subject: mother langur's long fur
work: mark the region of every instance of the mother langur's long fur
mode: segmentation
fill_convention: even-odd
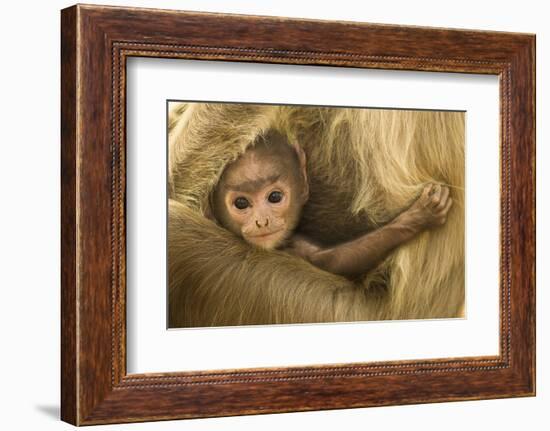
[[[169,327],[224,325],[459,317],[464,303],[464,113],[455,112],[295,107],[251,105],[189,103],[172,105],[169,121]],[[395,251],[376,269],[355,281],[325,272],[300,259],[281,252],[260,250],[222,228],[207,218],[210,195],[226,165],[237,158],[259,135],[270,128],[276,128],[306,152],[311,196],[304,209],[299,231],[325,244],[339,243],[388,222],[413,202],[427,182],[449,185],[454,203],[445,225],[425,232]]]

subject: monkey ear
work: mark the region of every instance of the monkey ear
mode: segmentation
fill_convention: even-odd
[[[305,153],[303,149],[298,145],[294,145],[295,150],[298,156],[300,167],[301,172],[303,180],[303,199],[305,203],[309,197],[309,185],[307,171],[307,162]]]
[[[203,211],[204,216],[208,219],[212,221],[216,222],[216,219],[214,215],[213,208],[212,196],[209,196],[208,201],[207,199],[206,205]]]

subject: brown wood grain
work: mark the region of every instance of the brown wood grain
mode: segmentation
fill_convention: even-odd
[[[62,15],[61,36],[61,212],[61,254],[62,258],[61,275],[61,312],[62,316],[61,325],[61,417],[65,420],[72,423],[77,423],[77,388],[76,376],[78,372],[77,361],[77,328],[76,315],[77,311],[76,288],[76,215],[77,211],[76,200],[76,63],[77,59],[76,46],[76,8],[71,8]]]
[[[61,419],[76,425],[387,405],[534,395],[535,391],[535,87],[535,36],[523,34],[260,17],[80,5],[62,10],[62,97],[62,186],[62,368]],[[318,366],[126,375],[125,169],[125,142],[126,58],[133,56],[316,65],[494,74],[501,78],[501,212],[500,355],[496,357],[445,358],[430,360]]]

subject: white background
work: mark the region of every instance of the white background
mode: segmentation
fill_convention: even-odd
[[[499,219],[499,81],[497,76],[464,74],[366,70],[345,68],[211,62],[167,59],[135,58],[128,62],[127,173],[128,177],[127,226],[128,373],[340,363],[451,357],[497,355],[499,347],[499,225],[494,221]],[[271,325],[267,326],[166,330],[166,297],[163,287],[166,282],[166,162],[166,99],[211,100],[253,102],[329,104],[337,106],[366,106],[429,109],[452,109],[466,111],[466,273],[467,319],[367,322],[315,325]]]
[[[63,1],[35,2],[6,3],[0,18],[3,43],[0,88],[2,110],[0,172],[2,199],[0,231],[1,273],[0,285],[5,293],[0,304],[0,317],[2,324],[2,348],[0,356],[2,411],[0,422],[3,429],[70,429],[58,420],[59,402],[59,64],[59,9],[71,4]],[[549,232],[542,220],[550,218],[549,195],[541,193],[550,186],[550,174],[540,168],[550,163],[550,154],[547,145],[549,129],[544,119],[549,117],[548,58],[550,33],[544,3],[532,1],[496,2],[463,1],[450,3],[431,1],[360,2],[349,0],[327,3],[304,1],[142,1],[134,0],[102,3],[194,10],[363,21],[384,23],[529,32],[537,33],[538,186],[538,263],[537,315],[538,397],[530,398],[287,414],[98,427],[113,429],[245,430],[293,428],[346,429],[468,430],[481,427],[501,430],[546,429],[550,420],[548,411],[550,376],[548,372],[548,315],[544,312],[550,305],[545,289],[549,274],[543,264],[549,257]]]

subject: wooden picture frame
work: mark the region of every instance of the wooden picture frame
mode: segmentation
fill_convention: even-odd
[[[535,395],[535,35],[398,26],[157,10],[77,5],[61,11],[62,145],[61,149],[62,229],[61,420],[80,425],[360,407]],[[381,69],[492,74],[500,77],[501,216],[500,223],[500,354],[496,356],[235,370],[144,374],[126,374],[125,148],[126,59],[132,56],[355,67]]]

